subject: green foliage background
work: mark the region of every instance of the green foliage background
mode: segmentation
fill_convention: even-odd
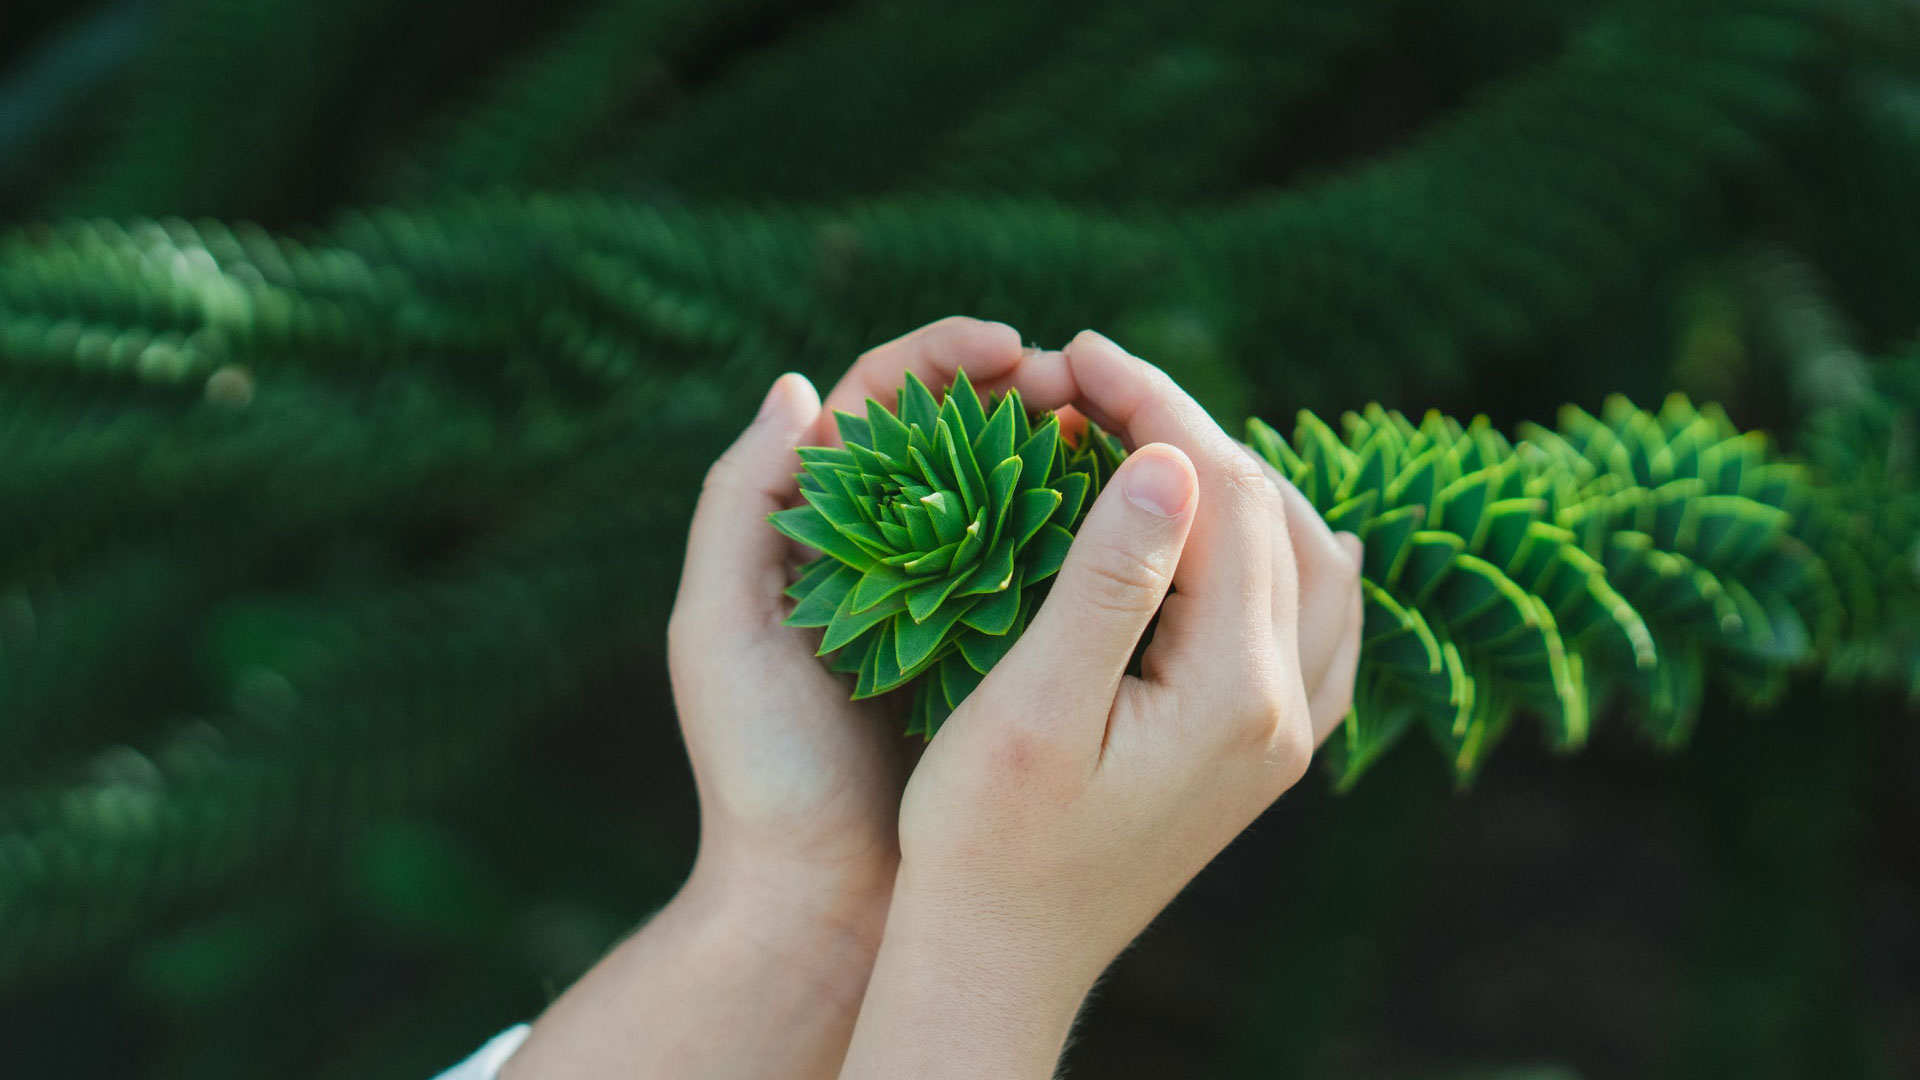
[[[954,311],[1007,320],[1049,346],[1092,324],[1169,368],[1223,418],[1362,406],[1550,422],[1560,405],[1686,389],[1809,458],[1887,538],[1913,535],[1914,303],[1920,287],[1920,13],[1904,0],[1169,2],[503,0],[16,0],[0,19],[0,464],[0,1062],[26,1077],[425,1077],[541,1003],[673,888],[691,856],[692,804],[664,690],[660,632],[696,479],[780,369],[831,379],[862,347]],[[1710,696],[1692,749],[1663,759],[1601,716],[1588,754],[1562,762],[1520,734],[1462,799],[1428,757],[1393,754],[1349,797],[1304,790],[1231,852],[1114,972],[1070,1060],[1087,1075],[1397,1077],[1543,1061],[1588,1076],[1904,1076],[1920,1070],[1919,752],[1899,684],[1914,677],[1913,636],[1893,623],[1798,682],[1770,714]],[[1880,552],[1870,596],[1913,589],[1911,550]]]

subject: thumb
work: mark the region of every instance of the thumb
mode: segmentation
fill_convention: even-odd
[[[794,447],[821,411],[820,398],[810,382],[802,375],[788,372],[773,383],[757,417],[707,473],[691,524],[687,554],[676,607],[716,618],[779,616],[786,579],[787,541],[763,519],[784,506],[796,490],[794,475],[800,466]]]
[[[988,679],[1034,700],[1027,715],[1080,724],[1096,714],[1103,727],[1132,654],[1164,598],[1194,518],[1198,487],[1195,469],[1186,454],[1171,445],[1154,443],[1140,448],[1125,461],[1090,510],[1071,547],[1054,586],[1029,627]],[[1052,707],[1038,707],[1043,698]]]

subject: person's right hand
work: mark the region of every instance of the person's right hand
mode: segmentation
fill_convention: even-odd
[[[880,956],[842,1077],[1049,1076],[1079,1002],[1100,973],[1197,872],[1304,772],[1314,747],[1349,710],[1359,647],[1358,541],[1332,534],[1304,499],[1225,433],[1163,373],[1090,331],[1077,337],[1061,356],[1079,409],[1138,447],[1092,507],[1051,593],[1023,637],[939,731],[908,784],[899,821],[902,862]],[[1130,658],[1157,611],[1160,615],[1137,677],[1126,673]]]

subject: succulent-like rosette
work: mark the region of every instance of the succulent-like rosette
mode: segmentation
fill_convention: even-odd
[[[770,520],[783,534],[825,553],[806,565],[786,594],[797,601],[786,625],[825,629],[819,652],[834,670],[856,675],[854,698],[870,698],[918,681],[907,731],[929,737],[1017,639],[1063,560],[1086,509],[1123,454],[1117,441],[1091,424],[1077,443],[1068,443],[1051,413],[1035,423],[1015,391],[985,404],[962,371],[942,401],[910,373],[893,412],[869,399],[865,418],[839,413],[836,418],[845,447],[801,447],[799,485],[806,505],[774,513]]]

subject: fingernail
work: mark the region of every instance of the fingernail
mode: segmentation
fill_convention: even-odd
[[[1150,451],[1137,456],[1124,470],[1123,485],[1124,493],[1133,504],[1160,517],[1173,518],[1184,510],[1192,498],[1194,482],[1191,472],[1178,461],[1162,453]]]
[[[770,415],[785,393],[786,378],[784,374],[775,380],[767,393],[759,410],[754,419],[755,424],[761,421]]]

